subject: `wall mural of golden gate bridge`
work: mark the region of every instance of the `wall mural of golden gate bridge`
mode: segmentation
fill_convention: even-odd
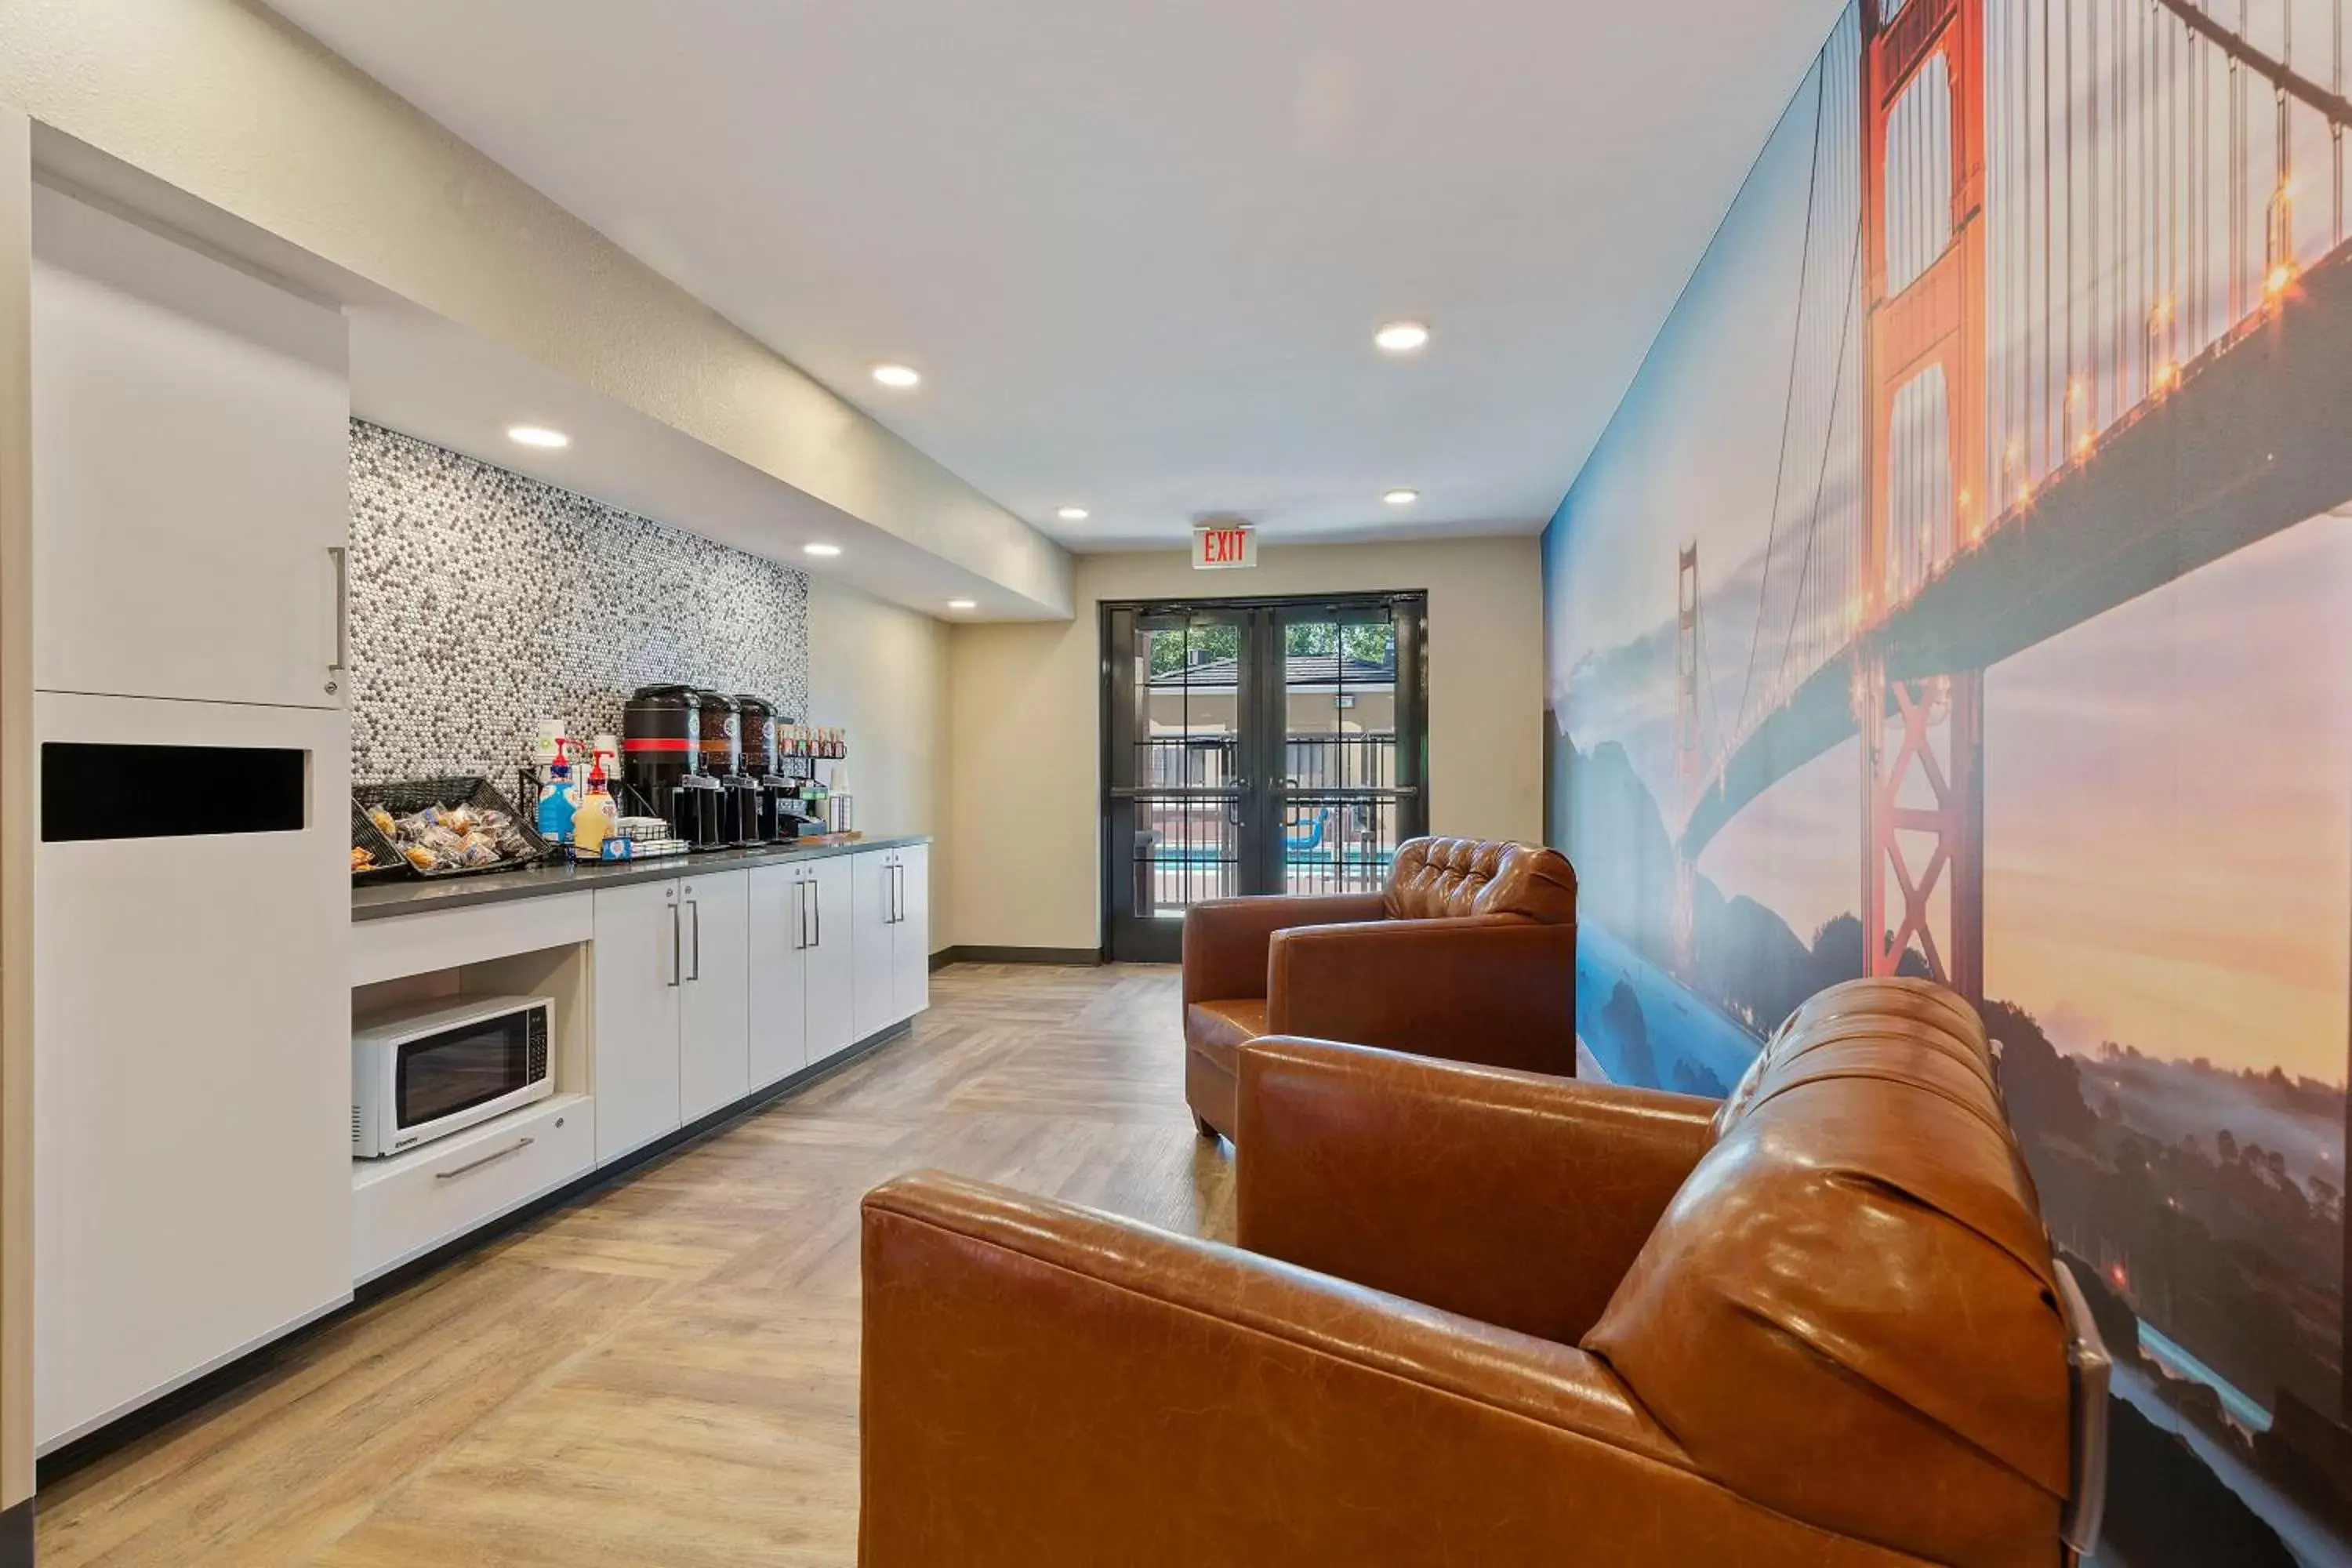
[[[1934,973],[1980,1003],[2003,1045],[2006,1090],[2063,1254],[2094,1296],[2121,1363],[2105,1565],[2352,1562],[2352,1355],[2347,1355],[2346,1075],[2352,1042],[2352,264],[2344,0],[1862,0],[1834,29],[1546,539],[1551,837],[1577,860],[1585,894],[1580,1029],[1616,1079],[1719,1093],[1784,1013],[1819,985],[1864,972]]]

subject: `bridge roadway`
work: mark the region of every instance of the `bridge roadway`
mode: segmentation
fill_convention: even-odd
[[[1881,655],[1891,680],[1985,668],[2101,614],[2352,498],[2352,243],[2302,274],[2282,306],[2189,363],[2170,395],[2144,402],[2100,437],[2088,455],[2051,475],[2031,501],[2007,510],[1978,544],[1957,552],[1909,598],[1871,624],[1741,737],[1696,805],[1682,834],[1682,853],[1693,859],[1739,811],[1780,778],[1858,731],[1853,700],[1855,672]]]

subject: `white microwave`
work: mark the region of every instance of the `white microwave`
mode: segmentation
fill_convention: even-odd
[[[356,1017],[353,1027],[352,1128],[354,1158],[379,1158],[399,1153],[549,1096],[552,1091],[550,1049],[552,1000],[546,997],[498,996],[410,1005]]]

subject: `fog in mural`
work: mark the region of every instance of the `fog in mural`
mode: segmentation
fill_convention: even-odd
[[[1937,974],[1979,1001],[2004,1049],[2002,1080],[2061,1252],[2092,1297],[2119,1364],[2105,1565],[2352,1562],[2352,1458],[2342,1300],[2352,890],[2352,286],[2341,3],[1916,1],[1843,17],[1784,117],[1604,438],[1546,534],[1551,831],[1582,879],[1580,1031],[1617,1079],[1720,1094],[1770,1028],[1813,989],[1870,970]]]

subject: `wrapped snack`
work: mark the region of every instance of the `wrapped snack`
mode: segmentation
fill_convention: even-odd
[[[469,805],[461,800],[452,804],[428,804],[415,811],[396,814],[379,804],[363,808],[367,817],[413,867],[431,876],[488,868],[537,859],[543,850],[528,834],[524,820],[509,809],[486,805]],[[462,786],[453,793],[466,795]]]

